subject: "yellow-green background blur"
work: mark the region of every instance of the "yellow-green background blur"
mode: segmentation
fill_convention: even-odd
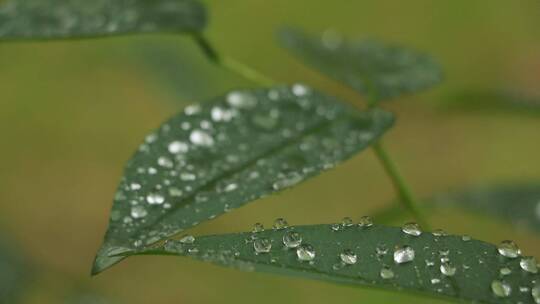
[[[189,103],[222,94],[231,88],[256,85],[209,64],[187,36],[148,35],[78,41],[37,43],[0,43],[0,228],[37,269],[35,282],[26,290],[22,303],[61,303],[76,290],[103,296],[115,303],[427,303],[435,301],[403,294],[340,286],[315,281],[256,273],[244,273],[182,258],[158,257],[131,258],[94,278],[89,277],[91,263],[105,231],[113,195],[124,164],[147,133]],[[351,37],[371,37],[414,47],[432,54],[445,68],[445,83],[427,92],[384,105],[398,114],[397,125],[385,138],[388,148],[419,197],[474,184],[540,179],[540,116],[504,111],[449,111],[445,106],[453,95],[466,90],[513,86],[527,92],[537,92],[540,87],[540,2],[536,0],[355,0],[326,1],[318,0],[207,0],[211,21],[206,33],[220,52],[242,61],[282,82],[302,81],[361,105],[363,101],[353,92],[302,65],[277,45],[274,31],[283,25],[300,26],[314,33],[331,27]],[[269,225],[275,217],[284,217],[292,224],[333,223],[346,215],[356,219],[385,207],[395,198],[391,185],[371,151],[365,151],[339,167],[286,192],[251,204],[192,229],[193,234],[247,231],[255,221]],[[452,233],[467,233],[475,238],[495,242],[505,239],[514,239],[526,254],[540,256],[540,239],[530,232],[515,229],[501,221],[453,211],[429,216],[433,225]]]

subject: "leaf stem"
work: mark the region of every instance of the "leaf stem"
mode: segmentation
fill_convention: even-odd
[[[395,164],[384,147],[382,142],[380,141],[373,145],[373,149],[376,155],[392,182],[401,202],[404,206],[415,218],[422,227],[429,230],[430,228],[413,195],[412,192],[401,175]]]
[[[206,37],[201,33],[194,33],[192,36],[194,40],[201,49],[208,59],[215,64],[219,66],[243,77],[257,83],[261,84],[265,86],[269,86],[275,84],[276,82],[268,77],[246,65],[230,57],[219,55],[218,53]]]

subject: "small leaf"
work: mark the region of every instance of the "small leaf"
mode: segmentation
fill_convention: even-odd
[[[206,24],[206,13],[203,5],[194,0],[68,0],[8,0],[0,6],[0,40],[85,38],[90,37],[138,33],[163,32],[187,32],[200,31]]]
[[[421,293],[428,296],[447,297],[479,303],[534,303],[531,289],[540,278],[535,265],[523,270],[521,257],[512,258],[501,255],[500,250],[507,256],[514,256],[519,249],[512,243],[506,242],[500,247],[465,237],[423,232],[418,236],[404,233],[400,228],[375,225],[369,227],[352,225],[335,230],[335,225],[295,226],[289,229],[198,237],[191,245],[172,239],[159,247],[132,254],[169,255],[189,256],[196,259],[242,270],[274,273],[334,282]],[[284,246],[291,233],[296,233],[296,240],[301,239],[301,245]],[[500,288],[510,287],[509,295],[501,294]],[[265,250],[256,250],[260,244],[266,245]]]
[[[122,258],[109,256],[135,247],[148,245],[165,239],[199,223],[213,218],[256,199],[292,186],[331,167],[366,148],[380,137],[393,123],[393,114],[378,109],[362,112],[319,93],[303,85],[297,84],[290,87],[278,87],[267,90],[236,91],[207,103],[188,106],[183,113],[174,117],[165,123],[156,131],[147,136],[145,141],[127,165],[113,204],[108,232],[94,264],[93,273],[97,273],[109,267]]]
[[[374,40],[348,41],[336,33],[329,31],[325,32],[321,37],[315,37],[294,29],[281,30],[279,37],[282,45],[300,58],[307,64],[311,65],[327,75],[348,85],[361,93],[371,97],[375,96],[380,100],[395,98],[407,93],[417,92],[438,84],[442,79],[442,73],[438,64],[430,56],[397,46],[386,45]]]
[[[523,226],[536,231],[540,231],[540,183],[525,183],[523,184],[514,184],[473,187],[449,193],[436,195],[432,200],[439,206],[458,206],[474,212],[496,216],[512,223],[517,226]]]

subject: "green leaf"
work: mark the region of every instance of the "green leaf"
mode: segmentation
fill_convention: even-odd
[[[346,284],[354,284],[372,287],[421,293],[428,296],[447,297],[479,303],[534,303],[531,289],[540,276],[537,271],[535,260],[528,260],[528,269],[536,273],[525,271],[520,265],[521,257],[510,258],[501,255],[496,246],[481,241],[471,240],[467,237],[426,233],[416,236],[406,234],[399,228],[375,225],[369,227],[357,225],[341,226],[336,232],[335,225],[296,226],[288,229],[248,233],[229,234],[197,237],[193,243],[180,240],[171,240],[156,248],[143,250],[132,254],[189,256],[196,259],[242,270],[274,273]],[[512,288],[508,297],[496,296],[492,288],[499,288],[497,281]],[[285,239],[296,239],[290,237],[295,231],[303,242],[299,247],[291,248],[294,243],[289,241],[285,247]],[[311,245],[315,256],[311,261],[299,260],[307,257],[306,245]],[[518,253],[509,244],[505,253],[508,257]],[[507,267],[511,273],[503,276],[499,271]]]
[[[236,91],[202,104],[189,106],[185,110],[162,125],[159,129],[147,136],[145,141],[128,163],[113,204],[109,226],[104,243],[96,258],[93,269],[94,274],[102,271],[122,258],[109,256],[135,247],[148,245],[165,239],[199,223],[213,218],[256,199],[292,186],[331,167],[366,148],[380,137],[393,123],[393,114],[378,109],[362,112],[300,84],[289,87],[276,87],[268,90]]]
[[[381,100],[391,99],[408,93],[412,93],[426,89],[439,83],[442,79],[441,68],[431,57],[402,47],[389,45],[373,40],[348,41],[336,33],[327,31],[321,36],[312,36],[298,30],[290,29],[285,29],[278,34],[282,45],[305,62],[331,77],[344,83],[363,94]]]
[[[540,232],[540,183],[534,183],[530,183],[491,185],[493,186],[472,187],[444,194],[437,195],[431,200],[439,206],[457,206],[478,213],[492,215],[508,221],[517,226],[524,227]]]
[[[206,24],[206,13],[203,5],[194,0],[52,0],[8,0],[0,6],[0,40],[85,38],[90,37],[138,33],[165,32],[190,32],[202,30]]]

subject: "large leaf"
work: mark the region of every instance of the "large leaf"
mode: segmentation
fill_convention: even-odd
[[[0,6],[0,40],[25,39],[54,39],[103,36],[134,33],[165,32],[188,32],[201,30],[206,24],[205,8],[197,0],[55,0],[8,0]]]
[[[320,36],[312,36],[295,29],[281,30],[279,37],[283,45],[307,64],[311,65],[327,75],[344,83],[356,90],[371,97],[375,97],[380,100],[398,97],[404,94],[423,90],[439,83],[442,78],[442,73],[438,64],[429,56],[402,47],[389,45],[373,40],[347,41],[336,33],[327,32]]]
[[[108,256],[127,249],[154,243],[258,198],[294,185],[329,168],[367,147],[381,136],[393,123],[393,114],[380,110],[362,112],[312,90],[304,85],[297,84],[290,87],[278,87],[267,90],[237,91],[203,104],[188,106],[182,114],[175,116],[150,135],[128,163],[113,204],[109,226],[104,243],[94,263],[93,273],[98,273],[122,258]]]
[[[524,183],[520,184],[512,184],[477,187],[473,187],[444,194],[437,195],[431,200],[439,206],[457,206],[465,208],[469,210],[483,214],[493,215],[508,221],[515,225],[535,230],[540,232],[540,183]]]
[[[463,236],[450,236],[425,232],[418,236],[413,236],[413,228],[407,235],[398,228],[374,225],[370,227],[355,225],[343,226],[337,232],[334,225],[313,225],[253,233],[242,233],[197,237],[193,243],[182,240],[172,240],[159,247],[134,253],[139,254],[172,255],[190,256],[196,259],[242,270],[275,273],[347,284],[355,284],[372,287],[415,292],[430,296],[447,297],[479,303],[534,303],[532,288],[539,302],[540,285],[533,283],[540,279],[534,258],[521,258],[510,242],[499,249],[493,245]],[[300,238],[302,245],[298,246]]]

